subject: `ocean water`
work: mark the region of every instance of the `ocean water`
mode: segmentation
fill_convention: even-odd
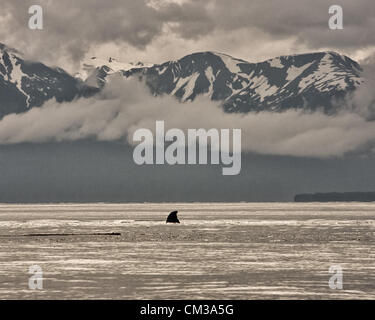
[[[244,299],[375,299],[375,203],[231,203],[99,204],[80,204],[0,205],[0,299]],[[37,264],[43,271],[43,290],[33,290],[29,288],[29,267]],[[343,272],[343,286],[342,290],[330,288],[329,281],[333,274],[328,271],[331,266],[340,266]],[[171,210],[179,210],[180,225],[170,225],[164,222]]]

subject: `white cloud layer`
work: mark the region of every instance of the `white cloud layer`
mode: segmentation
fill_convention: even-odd
[[[166,128],[195,129],[203,128],[232,129],[242,129],[242,151],[264,154],[312,157],[329,157],[340,156],[375,142],[375,124],[365,119],[361,114],[348,111],[334,116],[328,116],[319,112],[309,114],[292,110],[282,113],[265,112],[244,114],[228,114],[223,112],[217,104],[202,97],[188,103],[180,103],[174,98],[167,96],[155,97],[150,94],[144,85],[136,80],[128,80],[121,77],[113,79],[98,96],[88,99],[83,98],[69,103],[60,104],[51,100],[40,108],[34,108],[24,114],[12,114],[5,117],[0,121],[0,144],[12,144],[26,142],[68,141],[90,138],[104,141],[127,140],[130,144],[133,132],[140,128],[154,129],[156,120],[164,120]]]

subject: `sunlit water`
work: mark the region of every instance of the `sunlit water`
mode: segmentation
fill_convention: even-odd
[[[194,204],[177,203],[173,204],[72,204],[50,205],[0,205],[0,299],[26,298],[59,299],[296,299],[358,299],[375,298],[375,204],[334,203],[326,204],[262,203],[216,203]],[[30,265],[39,265],[43,271],[43,290],[29,290]],[[332,290],[328,284],[330,278],[329,267],[338,264],[343,270],[343,290]],[[180,225],[167,225],[164,220],[171,210],[179,210]],[[113,231],[122,235],[91,235],[95,233],[112,233]],[[35,234],[56,234],[52,236],[29,236]]]

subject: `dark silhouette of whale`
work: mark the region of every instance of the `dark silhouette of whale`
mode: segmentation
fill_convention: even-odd
[[[178,211],[174,211],[170,213],[166,221],[166,223],[180,223],[180,222],[177,216]]]

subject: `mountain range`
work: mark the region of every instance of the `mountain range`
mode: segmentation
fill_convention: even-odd
[[[348,57],[334,52],[322,52],[283,56],[257,63],[252,63],[220,53],[212,52],[201,52],[188,55],[178,60],[166,62],[162,64],[122,63],[112,58],[104,59],[93,57],[88,61],[84,62],[82,70],[71,76],[62,69],[49,67],[39,62],[25,60],[19,52],[0,43],[0,118],[7,114],[23,112],[31,108],[40,106],[46,101],[54,98],[59,102],[72,100],[78,97],[86,97],[94,95],[105,86],[111,77],[115,74],[143,79],[154,95],[169,94],[183,102],[192,101],[198,96],[203,95],[221,103],[226,112],[257,112],[263,110],[281,112],[290,109],[299,109],[312,110],[321,109],[328,113],[334,112],[337,104],[334,103],[352,92],[364,82],[360,65]]]

